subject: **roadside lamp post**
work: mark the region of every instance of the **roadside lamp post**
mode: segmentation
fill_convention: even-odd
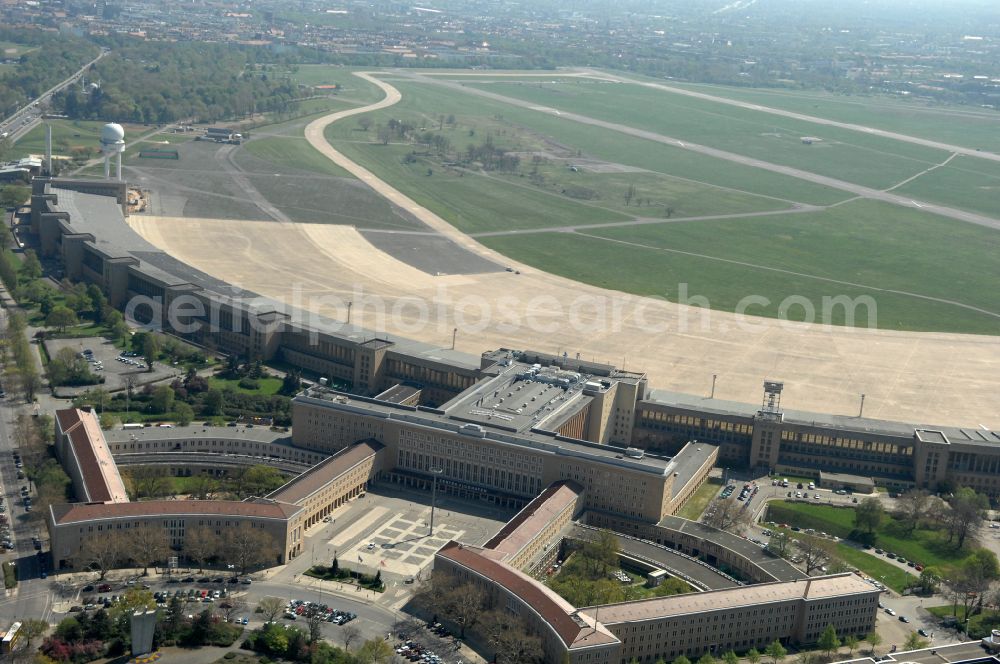
[[[434,519],[436,503],[436,489],[438,477],[443,473],[443,468],[437,467],[430,467],[429,472],[433,475],[432,494],[432,501],[429,526],[429,536],[433,536],[434,524]]]

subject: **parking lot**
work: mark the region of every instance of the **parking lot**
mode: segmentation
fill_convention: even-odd
[[[68,348],[78,355],[91,351],[85,356],[93,373],[104,377],[105,381],[102,387],[109,391],[124,390],[126,377],[133,376],[138,385],[157,381],[173,376],[176,372],[165,366],[155,362],[153,372],[146,371],[146,364],[143,358],[135,356],[124,357],[120,349],[106,339],[99,337],[73,339],[48,339],[44,343],[50,357],[54,357],[62,348]],[[71,395],[85,391],[93,386],[59,387],[59,392],[64,395]]]

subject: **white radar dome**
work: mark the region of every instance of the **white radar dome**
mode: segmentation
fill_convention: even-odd
[[[124,136],[124,129],[118,123],[108,123],[102,127],[100,142],[106,144],[117,144],[123,142]]]

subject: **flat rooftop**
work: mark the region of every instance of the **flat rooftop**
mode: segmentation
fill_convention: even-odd
[[[340,411],[373,417],[403,421],[418,426],[489,441],[493,443],[531,449],[539,453],[583,458],[601,462],[627,469],[662,476],[669,470],[670,462],[668,458],[647,454],[640,459],[624,456],[624,449],[527,431],[518,433],[499,431],[491,427],[459,421],[439,412],[402,406],[347,394],[328,389],[313,387],[299,394],[294,400]]]
[[[516,362],[499,368],[498,376],[481,381],[453,399],[442,407],[452,419],[475,423],[513,432],[521,432],[529,430],[548,418],[570,407],[575,412],[584,404],[571,402],[581,393],[584,385],[593,376],[553,368],[543,369],[528,378],[533,369],[532,365]],[[562,377],[567,383],[558,383]]]
[[[728,610],[799,600],[812,600],[856,594],[876,594],[880,591],[853,574],[845,574],[817,577],[795,581],[753,585],[736,588],[686,594],[592,607],[581,608],[580,612],[590,617],[599,614],[600,621],[606,625]]]
[[[672,487],[672,497],[678,495],[687,485],[690,480],[696,475],[698,471],[712,456],[718,448],[712,444],[694,442],[686,444],[671,460],[671,466],[669,471],[675,475]]]
[[[291,433],[271,431],[267,426],[248,427],[244,425],[232,427],[220,426],[189,425],[185,426],[162,427],[152,426],[139,429],[126,429],[118,428],[106,432],[105,436],[109,443],[121,443],[133,440],[179,441],[184,440],[219,440],[236,439],[291,446]]]
[[[791,581],[803,578],[804,574],[790,563],[783,559],[765,552],[762,547],[736,535],[696,522],[673,516],[666,516],[659,522],[658,526],[677,532],[684,533],[701,540],[712,542],[737,554],[753,562],[779,581]]]

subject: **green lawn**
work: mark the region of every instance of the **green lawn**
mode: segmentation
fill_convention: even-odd
[[[968,625],[968,635],[970,639],[978,639],[989,635],[992,629],[1000,628],[1000,611],[987,609],[983,613],[971,616]],[[962,603],[930,607],[926,607],[928,612],[942,620],[954,617],[960,626],[964,625],[966,612]]]
[[[991,286],[1000,280],[1000,233],[986,227],[957,223],[926,213],[868,201],[857,201],[821,212],[603,229],[570,234],[560,233],[481,238],[482,242],[495,250],[552,273],[610,289],[677,300],[679,284],[686,284],[688,296],[703,295],[714,309],[734,312],[747,295],[765,296],[770,303],[745,309],[748,314],[802,320],[807,310],[801,305],[782,311],[780,305],[789,296],[807,297],[819,320],[839,325],[845,323],[844,308],[827,303],[828,316],[823,317],[824,298],[869,296],[876,303],[874,324],[883,329],[965,332],[983,334],[1000,334],[1000,318],[971,308],[1000,313],[1000,292]],[[869,309],[858,307],[856,325],[869,324]]]
[[[672,137],[876,188],[888,187],[946,159],[948,154],[943,151],[845,129],[777,116],[772,114],[632,84],[618,84],[582,79],[569,82],[524,82],[494,83],[480,87],[491,92],[590,117],[657,132]],[[802,141],[803,136],[819,139],[809,146]]]
[[[208,379],[209,387],[215,389],[230,389],[248,394],[269,395],[277,394],[280,390],[283,382],[281,378],[270,377],[258,379],[259,388],[255,390],[241,387],[238,379],[226,379],[213,376]]]
[[[857,568],[874,579],[879,580],[898,593],[902,593],[910,583],[914,580],[915,576],[875,556],[843,543],[837,543],[837,556],[846,564]]]
[[[924,565],[945,566],[957,564],[972,551],[969,547],[957,551],[947,542],[944,534],[936,530],[918,529],[911,535],[904,532],[902,526],[892,517],[887,515],[877,533],[876,546]],[[772,501],[769,505],[768,520],[800,527],[804,529],[810,528],[843,538],[847,537],[853,529],[854,510],[848,507],[840,507],[784,501]]]
[[[255,156],[274,164],[278,167],[309,171],[331,176],[354,178],[351,174],[338,166],[311,146],[304,138],[296,137],[287,137],[268,136],[260,138],[254,138],[246,143],[243,148]]]
[[[705,510],[721,489],[721,482],[714,479],[710,479],[697,489],[677,514],[677,516],[687,519],[695,521],[701,517]]]

